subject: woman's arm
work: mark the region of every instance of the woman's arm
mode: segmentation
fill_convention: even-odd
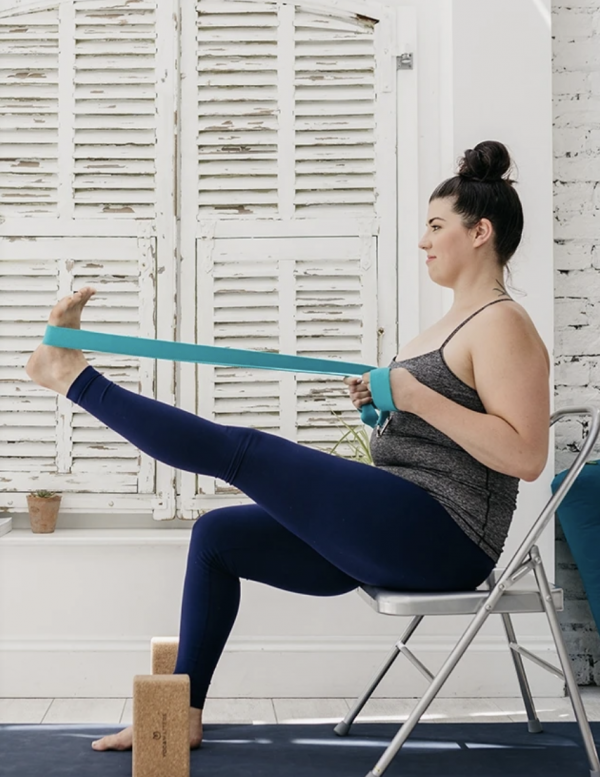
[[[530,482],[536,480],[544,469],[548,455],[550,410],[549,365],[546,350],[525,313],[509,306],[493,306],[483,313],[473,329],[471,353],[476,387],[487,414],[471,411],[422,384],[403,368],[391,370],[392,397],[397,408],[417,415],[453,440],[483,464],[495,470]]]

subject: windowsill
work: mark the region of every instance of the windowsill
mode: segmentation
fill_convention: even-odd
[[[197,520],[174,519],[170,520],[154,520],[151,514],[116,514],[111,512],[94,514],[87,514],[83,512],[60,511],[55,532],[75,531],[110,531],[121,532],[127,530],[135,532],[170,533],[181,530],[189,530]],[[30,519],[28,513],[11,513],[12,525],[12,533],[19,530],[32,533]],[[1,521],[7,517],[5,513]],[[0,530],[0,540],[2,535]]]
[[[97,529],[62,529],[58,527],[53,533],[43,534],[34,533],[29,529],[15,529],[0,537],[1,546],[42,545],[83,545],[87,546],[92,545],[106,546],[111,545],[130,545],[134,546],[153,545],[189,545],[191,526],[182,525],[180,528],[169,531],[148,529],[117,528]]]

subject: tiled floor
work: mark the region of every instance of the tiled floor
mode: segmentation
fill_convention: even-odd
[[[353,699],[208,699],[202,719],[206,723],[245,723],[338,722],[345,714]],[[96,699],[57,699],[0,699],[0,723],[50,724],[55,723],[94,723],[130,725],[132,721],[132,698]],[[484,722],[521,721],[526,719],[521,698],[496,698],[492,699],[441,699],[434,701],[423,717],[423,721],[446,722],[460,722],[467,721]],[[367,703],[360,716],[360,721],[402,722],[415,704],[415,699],[374,699]],[[539,718],[543,721],[574,720],[571,706],[568,698],[537,698],[536,702]],[[581,688],[584,704],[590,720],[600,720],[600,688]]]

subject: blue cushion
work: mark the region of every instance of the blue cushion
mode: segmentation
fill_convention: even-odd
[[[569,546],[582,578],[585,590],[598,631],[600,631],[600,460],[587,462],[560,505],[557,514]],[[557,474],[552,483],[553,494],[565,478],[567,471]]]

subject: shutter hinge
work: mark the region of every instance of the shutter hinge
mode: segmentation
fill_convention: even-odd
[[[396,57],[397,70],[413,70],[413,53],[405,53]]]

